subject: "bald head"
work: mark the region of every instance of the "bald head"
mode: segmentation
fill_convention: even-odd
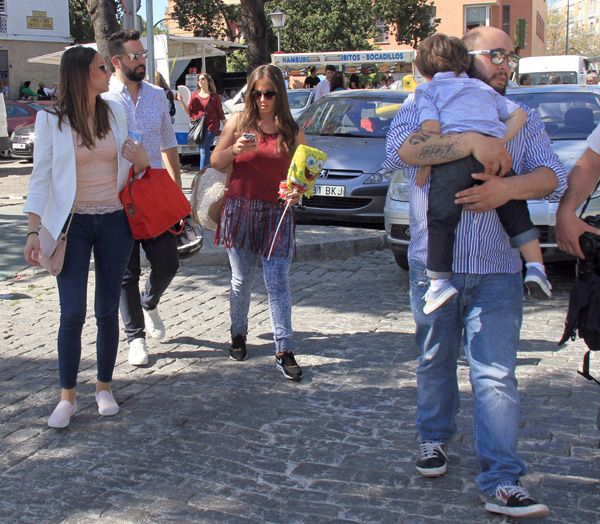
[[[472,29],[465,34],[463,38],[463,42],[468,51],[483,49],[502,49],[513,51],[513,46],[509,36],[503,31],[495,27],[485,26],[479,26]]]

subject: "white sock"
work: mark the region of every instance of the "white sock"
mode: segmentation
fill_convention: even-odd
[[[526,266],[526,268],[536,268],[540,271],[545,275],[546,275],[545,268],[543,264],[538,262],[529,262],[525,264]]]
[[[449,279],[432,279],[430,285],[430,289],[432,292],[436,292],[441,289],[449,283]]]

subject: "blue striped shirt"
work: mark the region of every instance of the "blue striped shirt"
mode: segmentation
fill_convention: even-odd
[[[521,271],[522,266],[518,250],[511,247],[508,236],[504,230],[495,211],[482,212],[478,213],[463,209],[455,236],[453,271],[457,273],[482,274],[499,273],[515,273]],[[406,100],[394,119],[387,135],[386,144],[387,157],[383,166],[392,169],[404,168],[410,184],[409,193],[409,207],[411,239],[408,255],[410,259],[426,263],[427,253],[427,231],[428,183],[422,187],[418,187],[414,184],[417,167],[406,164],[399,159],[397,151],[407,137],[418,129],[419,116],[412,94]],[[549,138],[540,119],[532,109],[522,105],[527,114],[527,122],[518,134],[507,144],[507,148],[513,159],[513,168],[517,175],[529,173],[539,167],[546,167],[554,171],[558,179],[558,185],[555,191],[545,198],[557,202],[566,189],[567,177],[563,166],[556,154],[552,151]]]

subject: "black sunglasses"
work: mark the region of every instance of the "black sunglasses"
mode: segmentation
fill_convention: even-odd
[[[264,96],[265,99],[270,100],[274,99],[277,95],[276,91],[269,90],[265,91],[255,90],[252,93],[255,98],[259,99]]]
[[[507,52],[502,49],[494,49],[492,50],[478,50],[469,52],[470,55],[488,55],[492,64],[496,65],[500,65],[506,60],[511,70],[515,70],[518,66],[519,60],[520,58],[518,54],[511,52]]]

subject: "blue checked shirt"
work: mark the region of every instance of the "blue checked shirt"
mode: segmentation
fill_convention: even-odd
[[[508,236],[504,230],[495,211],[481,212],[477,213],[463,208],[455,237],[453,271],[457,273],[482,274],[520,272],[522,267],[518,249],[511,248]],[[419,188],[414,184],[417,167],[403,163],[398,156],[397,151],[407,137],[419,128],[419,115],[412,94],[406,100],[392,123],[386,139],[386,149],[387,157],[383,166],[392,169],[404,168],[410,184],[409,193],[409,207],[411,239],[408,254],[409,259],[416,260],[425,264],[427,256],[427,213],[429,184]],[[554,171],[558,179],[557,189],[545,198],[552,201],[558,201],[566,189],[567,177],[563,166],[556,154],[552,151],[549,138],[540,119],[534,111],[522,105],[527,114],[527,122],[521,130],[507,145],[507,149],[512,156],[514,170],[517,175],[529,173],[539,167],[546,167]]]
[[[101,95],[106,99],[113,100],[121,105],[126,111],[129,130],[138,130],[142,136],[142,142],[148,154],[152,168],[163,168],[161,151],[176,147],[177,143],[169,112],[169,103],[164,90],[147,82],[142,81],[138,95],[137,104],[135,104],[127,87],[113,75],[110,80],[108,92]]]

